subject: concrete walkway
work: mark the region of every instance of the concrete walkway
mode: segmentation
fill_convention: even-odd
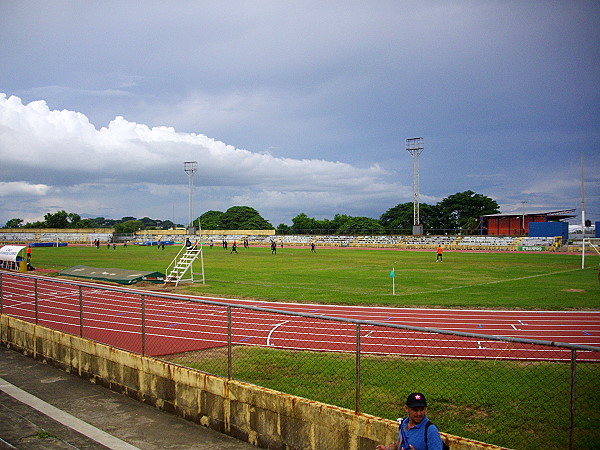
[[[256,447],[162,411],[84,380],[4,347],[0,347],[0,449],[144,449],[210,449],[214,450],[255,449]]]

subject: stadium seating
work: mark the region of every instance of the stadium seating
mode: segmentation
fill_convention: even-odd
[[[368,247],[391,247],[396,246],[402,243],[406,236],[373,235],[369,236],[361,236],[353,242],[353,246]]]
[[[554,237],[527,237],[439,235],[412,236],[408,235],[320,235],[311,234],[305,235],[286,235],[204,234],[200,237],[189,236],[193,240],[201,239],[206,246],[211,240],[218,247],[224,239],[230,243],[236,240],[240,246],[245,238],[252,245],[268,246],[272,240],[285,246],[308,246],[312,243],[322,247],[362,247],[385,248],[432,249],[440,245],[447,249],[480,250],[491,249],[504,251],[517,250],[521,247],[533,246],[554,247]],[[6,232],[0,231],[0,244],[39,242],[54,242],[91,245],[94,240],[98,240],[103,244],[113,240],[113,234],[99,232],[95,230],[51,231],[46,232],[41,230],[17,232],[11,230]],[[175,234],[160,234],[149,229],[145,234],[135,235],[119,235],[115,237],[117,242],[123,242],[127,239],[132,244],[159,240],[163,242],[171,241],[177,243],[185,241],[187,235]]]
[[[554,246],[554,237],[524,237],[519,243],[520,246]]]
[[[514,244],[516,237],[486,236],[465,236],[457,242],[457,245],[462,246],[472,246],[495,247],[508,247]]]
[[[433,247],[437,247],[438,245],[447,246],[453,244],[457,238],[456,236],[422,236],[416,237],[410,236],[405,239],[402,243],[411,246],[425,246],[428,248]]]

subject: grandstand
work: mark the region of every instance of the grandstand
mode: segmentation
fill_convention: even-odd
[[[445,235],[441,236],[408,236],[402,243],[413,248],[418,248],[422,247],[426,248],[437,247],[438,245],[447,246],[451,245],[455,243],[459,237],[455,236],[449,236]]]
[[[465,236],[457,241],[457,246],[480,247],[488,248],[493,247],[498,248],[502,247],[509,248],[517,242],[517,238],[513,237],[489,236]]]
[[[109,241],[113,239],[113,229],[77,229],[73,230],[53,229],[8,229],[6,230],[0,230],[0,243],[7,244],[26,244],[32,242],[37,242],[83,244],[91,244],[95,239],[105,242]]]
[[[406,236],[384,235],[368,235],[366,236],[360,236],[353,242],[353,246],[362,247],[371,247],[380,248],[391,247],[396,246],[402,243]]]
[[[201,240],[204,245],[211,243],[218,245],[223,241],[242,243],[245,238],[252,246],[268,246],[272,240],[279,245],[294,247],[308,247],[313,243],[320,247],[384,248],[407,249],[433,249],[440,245],[449,250],[481,250],[512,251],[532,249],[539,250],[557,250],[556,239],[552,237],[499,236],[489,235],[426,235],[422,236],[402,235],[283,235],[267,234],[250,230],[237,230],[217,232],[213,231],[203,232],[202,236],[180,233],[169,230],[150,230],[130,235],[117,235],[106,229],[76,230],[63,230],[49,229],[30,230],[0,229],[0,244],[22,244],[46,242],[73,245],[91,245],[95,239],[103,243],[128,241],[132,244],[141,244],[151,242],[154,246],[158,241],[179,244],[189,237],[193,241]],[[580,251],[581,246],[567,246],[560,246],[563,250]]]

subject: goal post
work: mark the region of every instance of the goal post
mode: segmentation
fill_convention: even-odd
[[[585,263],[586,251],[587,247],[591,248],[594,251],[599,255],[600,255],[600,238],[585,238],[585,236],[582,240],[582,264],[581,268],[584,269],[585,267]]]

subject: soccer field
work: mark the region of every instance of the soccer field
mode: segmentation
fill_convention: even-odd
[[[576,254],[526,253],[444,252],[444,262],[436,263],[435,251],[409,251],[354,249],[317,249],[316,254],[305,248],[278,248],[275,256],[269,248],[239,248],[237,255],[218,247],[204,248],[205,284],[184,284],[175,289],[183,293],[201,295],[301,302],[356,305],[419,306],[469,308],[575,309],[600,308],[600,286],[597,269],[600,257],[588,256],[585,269],[581,270],[581,256]],[[179,247],[166,247],[164,251],[152,247],[130,246],[113,249],[84,247],[35,248],[32,263],[36,268],[59,270],[81,264],[101,268],[118,268],[165,272],[168,265],[179,251]],[[194,272],[201,272],[199,259],[194,266]],[[395,282],[395,295],[392,295],[392,282]],[[395,280],[389,276],[394,267]]]

